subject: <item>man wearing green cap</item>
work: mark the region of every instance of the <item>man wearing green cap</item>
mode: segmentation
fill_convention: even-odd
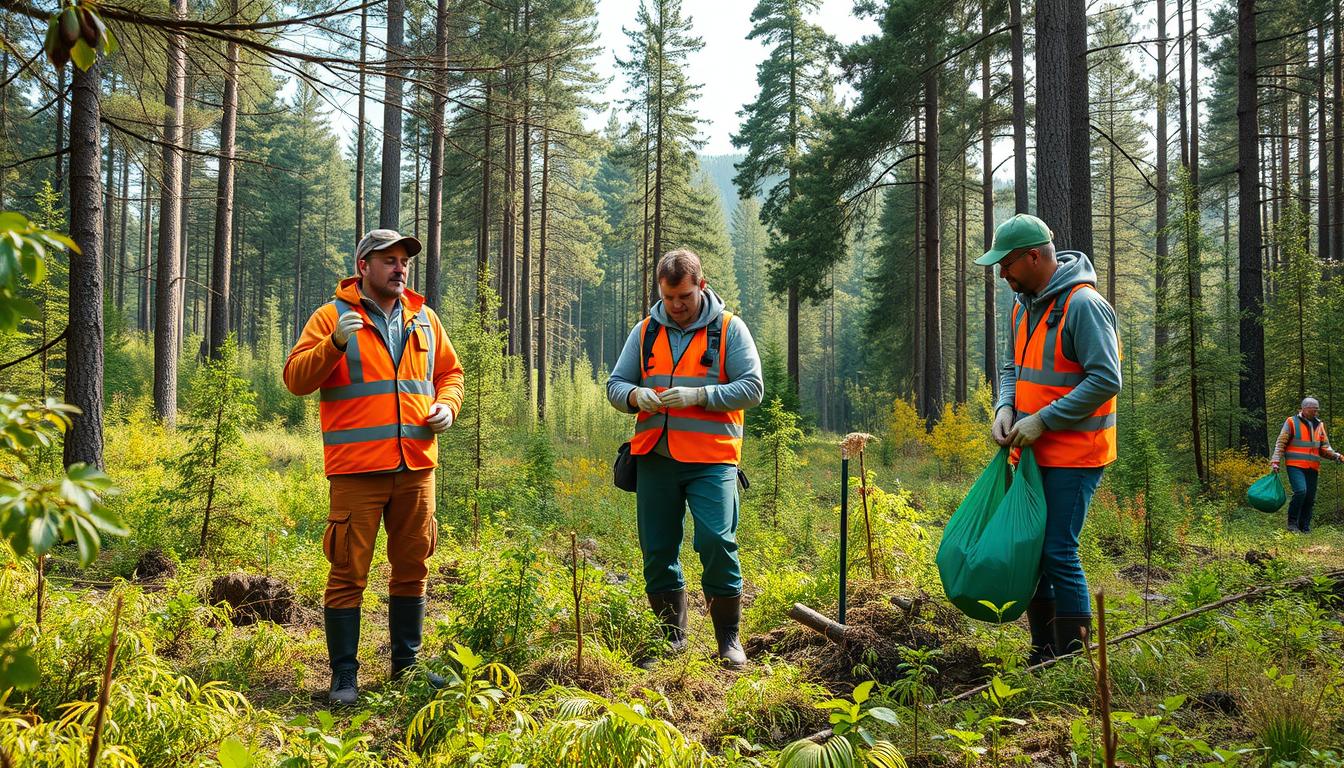
[[[1091,500],[1105,466],[1116,459],[1116,401],[1122,383],[1115,311],[1096,290],[1096,275],[1088,256],[1078,251],[1056,251],[1051,231],[1040,218],[1019,213],[996,228],[992,249],[975,261],[980,265],[998,265],[1000,275],[1016,293],[1009,329],[1013,356],[1002,368],[992,436],[998,444],[1020,449],[1030,445],[1042,474],[1047,513],[1039,586],[1027,610],[1032,642],[1031,664],[1079,649],[1091,626],[1089,591],[1078,553],[1079,536]]]

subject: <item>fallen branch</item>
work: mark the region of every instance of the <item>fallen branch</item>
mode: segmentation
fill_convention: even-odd
[[[821,634],[829,640],[836,643],[843,644],[848,641],[848,626],[838,623],[800,603],[795,603],[788,613],[789,617],[801,624]]]
[[[1217,609],[1280,589],[1300,589],[1311,584],[1317,578],[1323,577],[1333,580],[1344,579],[1344,569],[1338,569],[1317,575],[1301,577],[1281,584],[1267,585],[1226,597],[1149,625],[1125,632],[1107,640],[1108,646],[1127,640],[1135,638],[1159,629]],[[946,704],[967,699],[988,689],[990,685],[986,684],[965,691],[940,703]],[[1026,672],[1033,673],[1051,666],[1074,655],[1070,654],[1047,660],[1026,668]],[[1092,643],[1088,649],[1096,649],[1099,645]]]

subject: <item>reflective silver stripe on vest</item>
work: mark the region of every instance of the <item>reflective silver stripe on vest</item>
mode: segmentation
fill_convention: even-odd
[[[323,445],[340,445],[363,442],[392,439],[398,437],[398,424],[389,424],[379,426],[327,431],[323,433]]]
[[[414,425],[402,424],[400,433],[402,437],[409,439],[426,440],[434,439],[434,433],[428,426],[422,425]]]
[[[1047,432],[1071,431],[1086,432],[1093,432],[1111,428],[1116,426],[1116,414],[1107,414],[1109,415],[1087,417],[1058,429],[1051,429],[1047,428]],[[1019,418],[1032,415],[1033,413],[1019,410],[1017,413]]]
[[[667,416],[666,425],[669,431],[725,436],[741,440],[744,431],[740,425],[730,422],[716,422],[693,418],[676,416]],[[653,419],[650,419],[636,424],[636,434],[662,428],[662,424]]]
[[[432,381],[434,374],[434,366],[436,351],[435,347],[436,339],[429,321],[427,308],[422,308],[415,317],[415,321],[421,325],[422,331],[425,335],[427,348],[426,381]]]
[[[1320,458],[1320,453],[1308,453],[1289,450],[1284,453],[1288,458],[1295,458],[1301,460],[1306,460],[1314,462],[1319,462]]]
[[[339,445],[392,439],[400,437],[423,440],[431,439],[435,436],[429,427],[423,425],[390,424],[377,426],[323,432],[323,445]]]
[[[1077,387],[1086,377],[1086,373],[1064,373],[1051,370],[1042,370],[1027,368],[1019,368],[1019,380],[1046,386],[1060,386]]]
[[[358,331],[350,336],[347,342],[345,353],[349,373],[351,381],[357,383],[363,381],[363,376],[358,337]],[[337,319],[347,311],[352,311],[353,307],[343,300],[335,299],[333,303],[337,312]]]
[[[399,392],[408,394],[433,395],[433,389],[430,382],[421,380],[388,380],[353,383],[349,385],[321,389],[320,394],[320,401],[327,402],[346,400],[361,397]]]

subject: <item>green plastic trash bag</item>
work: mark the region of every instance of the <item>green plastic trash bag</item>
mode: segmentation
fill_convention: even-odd
[[[1277,472],[1271,472],[1251,484],[1247,491],[1246,496],[1247,501],[1251,506],[1260,511],[1270,513],[1278,511],[1286,502],[1286,495]]]
[[[1040,471],[1030,447],[1023,450],[1016,471],[1010,470],[1007,448],[1001,450],[975,483],[946,526],[936,559],[945,594],[956,607],[969,617],[988,622],[1013,621],[1024,612],[1037,587],[1046,520],[1046,507]],[[1000,615],[980,601],[1009,607]]]

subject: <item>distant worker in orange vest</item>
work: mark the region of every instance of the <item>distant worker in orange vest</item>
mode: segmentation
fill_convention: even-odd
[[[1282,459],[1286,458],[1288,479],[1293,493],[1288,509],[1288,531],[1304,533],[1310,531],[1318,480],[1318,473],[1321,456],[1344,463],[1344,457],[1330,446],[1325,425],[1318,417],[1319,403],[1315,398],[1307,397],[1302,402],[1298,414],[1286,420],[1278,438],[1271,460],[1271,468],[1277,473]]]
[[[607,383],[608,399],[620,411],[638,414],[631,449],[637,468],[637,519],[647,597],[674,654],[686,650],[689,605],[679,557],[687,505],[694,524],[693,544],[703,566],[701,584],[713,624],[720,661],[734,668],[745,665],[746,657],[739,640],[742,582],[736,536],[739,517],[738,471],[742,450],[744,411],[761,403],[764,391],[760,360],[752,337],[743,319],[725,310],[723,301],[707,286],[699,256],[688,250],[676,250],[663,255],[655,268],[661,298],[630,333]]]
[[[356,276],[340,280],[333,299],[313,312],[284,366],[284,380],[289,390],[300,397],[318,390],[325,470],[330,486],[330,510],[322,546],[330,567],[324,599],[324,621],[332,674],[329,701],[352,705],[358,698],[357,677],[361,606],[380,523],[386,528],[390,574],[388,590],[392,677],[396,679],[417,662],[426,607],[427,560],[436,548],[438,528],[435,518],[434,469],[437,463],[437,435],[450,428],[461,408],[464,389],[462,367],[437,315],[425,303],[425,298],[406,288],[411,259],[422,249],[419,241],[388,229],[375,229],[363,237],[355,249]],[[431,685],[442,685],[442,679],[429,673]]]
[[[1079,537],[1094,492],[1101,479],[1104,467],[1117,459],[1116,404],[1122,383],[1115,311],[1096,289],[1096,273],[1086,253],[1055,250],[1052,232],[1039,217],[1019,213],[997,228],[991,250],[975,261],[980,265],[998,265],[1000,275],[1017,294],[1011,313],[1010,340],[1014,355],[1002,368],[991,437],[1002,446],[1031,446],[1042,473],[1047,513],[1039,586],[1027,609],[1032,645],[1030,664],[1079,649],[1091,629],[1089,589],[1078,553]]]

